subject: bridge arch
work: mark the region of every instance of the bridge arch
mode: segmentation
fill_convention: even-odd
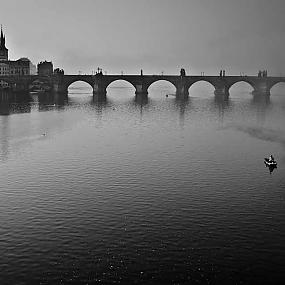
[[[282,86],[284,86],[285,80],[284,78],[284,80],[280,80],[272,82],[271,83],[268,87],[269,90],[272,91],[272,88],[277,87],[279,86],[277,85]]]
[[[234,90],[233,89],[234,86],[240,84],[245,85],[243,86],[248,86],[253,90],[250,90],[250,92],[254,91],[256,88],[255,84],[249,80],[245,78],[241,78],[241,79],[236,80],[227,85],[227,89],[230,95],[230,92]],[[232,89],[232,90],[229,90],[231,89]]]
[[[274,96],[275,95],[285,95],[285,79],[283,80],[281,80],[273,82],[270,84],[268,89],[269,89],[270,94]]]
[[[90,85],[93,91],[93,86],[92,82],[91,82],[87,80],[83,77],[84,78],[75,78],[66,82],[65,87],[67,91],[69,87],[69,86],[74,83],[77,82],[84,82]]]
[[[160,91],[160,94],[162,94],[165,96],[171,94],[171,95],[175,95],[177,91],[177,87],[176,87],[175,83],[170,80],[166,79],[156,79],[158,80],[153,80],[153,81],[149,83],[146,89],[148,93],[148,94],[152,94],[153,92],[157,94],[158,90]]]
[[[117,82],[121,82],[119,81],[124,82],[125,82],[131,85],[135,88],[136,88],[134,83],[131,81],[127,79],[123,78],[116,78],[118,79],[114,79],[110,81],[107,83],[105,88],[107,89],[111,84],[115,84]]]
[[[213,95],[216,88],[216,86],[211,81],[203,79],[200,79],[187,85],[188,90],[189,94],[189,96],[193,95],[193,94],[195,91],[195,89],[201,89],[201,86],[205,91],[206,89],[206,93],[211,93],[212,91]]]
[[[136,89],[133,83],[128,80],[122,79],[116,79],[109,82],[106,87],[106,92],[108,96],[109,99],[109,97],[124,98],[129,98],[134,96],[135,94]]]
[[[93,86],[89,83],[85,81],[80,80],[76,80],[78,81],[75,81],[70,84],[69,85],[67,89],[69,95],[74,94],[74,95],[77,94],[84,95],[92,93],[93,95]]]

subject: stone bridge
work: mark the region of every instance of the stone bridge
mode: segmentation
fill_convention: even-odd
[[[261,96],[270,96],[270,90],[276,83],[285,82],[285,77],[269,77],[247,76],[200,76],[170,75],[109,75],[98,74],[94,75],[55,75],[48,77],[34,75],[17,77],[13,76],[0,76],[0,80],[7,82],[11,86],[13,90],[28,90],[31,83],[37,80],[44,81],[51,86],[52,90],[59,93],[67,93],[70,85],[75,82],[80,81],[86,82],[92,87],[94,96],[105,98],[107,93],[107,87],[113,82],[117,80],[123,80],[129,82],[135,89],[135,93],[137,97],[143,99],[148,97],[148,88],[155,82],[162,80],[172,83],[176,89],[176,96],[179,98],[184,99],[189,96],[189,88],[195,83],[201,81],[208,82],[214,87],[216,96],[220,96],[224,98],[228,98],[230,93],[229,90],[235,83],[241,82],[245,82],[252,86],[254,95]]]
[[[107,92],[107,87],[113,82],[117,80],[123,80],[128,82],[134,86],[136,96],[143,98],[147,98],[148,92],[148,88],[155,82],[162,80],[168,81],[174,85],[176,89],[176,96],[179,98],[187,98],[189,95],[189,89],[195,82],[204,81],[209,83],[214,87],[216,96],[221,96],[225,98],[229,97],[229,91],[232,85],[239,82],[246,82],[253,87],[253,94],[268,96],[270,95],[270,90],[276,83],[285,82],[285,77],[268,77],[246,76],[194,76],[160,75],[108,75],[98,74],[96,75],[65,75],[58,77],[58,81],[54,84],[54,90],[62,93],[67,92],[68,86],[77,81],[82,81],[88,83],[92,88],[95,96],[106,96]]]

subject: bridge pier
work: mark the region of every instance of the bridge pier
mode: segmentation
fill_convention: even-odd
[[[137,92],[136,90],[135,95],[135,99],[138,101],[143,101],[148,100],[148,92]]]
[[[53,77],[52,82],[52,91],[56,92],[55,93],[67,95],[68,93],[68,88],[66,84],[64,82],[64,77],[61,75],[57,75]]]
[[[148,91],[146,86],[141,82],[136,84],[135,85],[136,90],[135,93],[136,100],[140,101],[144,101],[148,99]]]
[[[269,97],[270,95],[270,89],[266,81],[264,80],[259,82],[254,86],[254,90],[252,92],[253,95],[256,96]]]
[[[182,76],[180,77],[180,81],[176,86],[176,98],[178,99],[185,100],[185,99],[187,100],[189,96],[189,92],[188,88],[186,84],[186,81],[184,76]]]
[[[263,90],[255,89],[252,91],[252,95],[257,98],[257,97],[261,97],[268,98],[270,97],[270,91],[268,90]]]
[[[105,100],[106,98],[107,91],[106,86],[107,85],[105,85],[98,79],[94,82],[93,89],[93,98],[97,100]]]
[[[222,99],[227,100],[229,97],[229,89],[225,86],[216,86],[215,89],[214,93],[215,95],[218,99]]]
[[[189,95],[189,91],[188,90],[191,85],[199,81],[205,81],[211,84],[215,87],[215,95],[219,98],[228,99],[230,87],[239,82],[245,82],[254,88],[253,95],[257,97],[270,97],[270,90],[276,83],[285,82],[285,77],[277,77],[267,76],[263,77],[257,76],[192,76],[186,76],[184,72],[179,75],[164,75],[160,76],[156,75],[143,75],[142,73],[139,75],[105,75],[101,74],[91,75],[73,75],[55,74],[51,76],[28,75],[18,76],[4,76],[0,75],[0,80],[7,83],[11,91],[18,92],[29,91],[29,87],[33,86],[35,81],[39,81],[38,84],[42,83],[51,87],[55,93],[64,94],[68,94],[68,86],[74,82],[79,81],[83,81],[92,86],[94,97],[102,98],[106,98],[106,89],[109,84],[117,80],[125,80],[132,84],[136,90],[136,97],[143,100],[148,98],[148,87],[153,83],[160,80],[165,80],[173,84],[176,88],[176,99],[187,99]]]
[[[148,96],[137,96],[136,94],[134,102],[137,104],[142,105],[144,105],[148,103]]]
[[[176,91],[176,98],[180,100],[187,100],[189,98],[189,94],[188,90],[184,90],[180,91]]]
[[[106,90],[102,91],[97,91],[93,90],[93,99],[97,101],[102,101],[106,100],[107,96],[106,97],[107,92]]]

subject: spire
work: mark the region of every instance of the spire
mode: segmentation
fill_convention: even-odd
[[[1,25],[1,34],[0,43],[0,47],[5,47],[5,36],[3,34],[2,23]]]

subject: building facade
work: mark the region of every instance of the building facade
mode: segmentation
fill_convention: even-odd
[[[38,63],[37,67],[38,73],[38,75],[43,76],[51,76],[53,73],[53,66],[52,62],[45,61],[41,61],[43,62]]]

